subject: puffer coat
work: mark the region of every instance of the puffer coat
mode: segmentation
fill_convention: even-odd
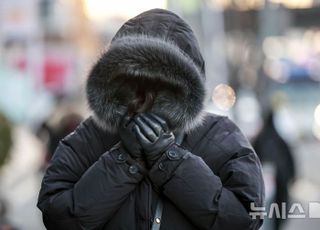
[[[230,230],[237,229],[259,229],[263,220],[250,218],[250,205],[262,206],[264,199],[264,187],[260,163],[253,149],[246,138],[232,121],[225,117],[204,112],[203,105],[205,96],[204,83],[204,62],[200,53],[197,42],[190,27],[178,16],[166,10],[155,9],[143,13],[125,23],[115,36],[109,48],[94,66],[88,78],[87,91],[88,103],[94,114],[79,125],[77,129],[61,141],[44,176],[39,196],[38,205],[43,214],[43,220],[47,229],[61,230],[86,229],[135,229],[139,230],[150,229],[154,220],[157,203],[160,198],[164,206],[162,215],[157,223],[162,230],[179,229],[183,230],[194,229]],[[151,111],[165,118],[173,131],[179,130],[185,133],[182,143],[171,148],[170,152],[165,152],[147,173],[141,172],[137,162],[119,148],[120,139],[116,131],[121,119],[126,110],[126,102],[134,96],[130,80],[141,81],[148,89],[148,81],[156,81],[167,86],[158,93]]]

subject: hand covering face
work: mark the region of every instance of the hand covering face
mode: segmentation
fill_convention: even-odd
[[[135,124],[133,128],[136,132],[136,136],[140,144],[145,155],[146,162],[148,167],[151,168],[152,166],[170,146],[174,144],[175,140],[174,134],[170,130],[166,121],[160,117],[155,114],[151,113],[140,113],[134,117]]]
[[[133,158],[142,158],[142,149],[140,144],[138,140],[137,142],[136,131],[134,130],[135,124],[135,123],[131,116],[127,115],[125,115],[122,120],[120,125],[119,132],[120,139],[123,146],[130,154]]]

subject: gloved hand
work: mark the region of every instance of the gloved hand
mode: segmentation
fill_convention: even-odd
[[[142,158],[142,148],[138,140],[137,141],[136,133],[134,129],[135,123],[133,119],[130,116],[126,115],[122,118],[119,129],[119,135],[123,146],[129,153],[133,158]]]
[[[136,124],[134,127],[135,133],[136,131],[136,136],[141,145],[143,151],[145,155],[146,162],[148,167],[151,168],[153,165],[170,146],[174,144],[175,140],[174,134],[169,130],[168,126],[166,121],[160,117],[152,113],[140,113],[133,118]]]

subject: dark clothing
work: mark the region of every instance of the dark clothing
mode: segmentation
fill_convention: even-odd
[[[254,220],[249,216],[250,203],[254,202],[256,206],[262,206],[264,198],[264,185],[259,161],[250,144],[237,127],[228,118],[215,115],[207,114],[202,125],[186,135],[180,147],[174,146],[172,151],[184,156],[180,159],[170,158],[164,155],[145,176],[135,170],[131,160],[124,161],[119,148],[111,148],[119,142],[119,136],[104,131],[95,124],[92,118],[87,119],[72,133],[60,142],[42,182],[38,205],[42,212],[45,225],[48,229],[140,229],[150,229],[152,217],[158,194],[161,193],[164,206],[161,225],[161,229],[226,229],[258,229],[261,224],[261,220]]]
[[[197,126],[201,120],[205,96],[205,79],[204,62],[199,49],[198,43],[189,25],[171,11],[155,9],[143,13],[127,21],[117,32],[108,49],[99,59],[90,72],[87,82],[86,89],[88,104],[92,111],[96,122],[99,126],[113,132],[117,132],[122,118],[127,111],[128,104],[141,93],[152,92],[155,96],[150,112],[157,114],[168,122],[172,131],[189,131]]]
[[[189,26],[179,17],[173,13],[165,10],[155,9],[143,13],[125,23],[117,33],[110,46],[94,66],[89,75],[86,87],[88,103],[94,115],[82,123],[74,132],[62,140],[43,179],[38,205],[42,212],[45,225],[49,229],[126,229],[149,230],[159,195],[164,205],[161,221],[161,229],[217,229],[258,229],[261,224],[261,220],[254,220],[249,216],[250,203],[254,202],[256,207],[263,205],[264,195],[264,187],[259,160],[247,140],[235,125],[225,117],[205,114],[203,110],[205,97],[204,72],[204,63],[195,37]],[[159,159],[145,175],[139,166],[138,160],[134,160],[121,148],[120,139],[117,134],[122,118],[129,111],[131,101],[147,97],[147,93],[153,93],[152,106],[147,111],[164,119],[172,132],[187,133],[181,145],[173,145]]]
[[[262,130],[256,138],[253,144],[254,148],[260,159],[262,163],[271,163],[275,166],[276,176],[276,184],[275,201],[278,205],[279,208],[283,202],[288,204],[289,200],[289,193],[288,188],[289,184],[295,177],[295,169],[294,160],[290,149],[288,145],[279,134],[276,129],[273,120],[273,115],[274,114],[270,113],[265,120],[265,124]],[[275,218],[275,229],[280,229],[280,225],[286,220],[279,218]],[[289,206],[287,204],[287,209]]]

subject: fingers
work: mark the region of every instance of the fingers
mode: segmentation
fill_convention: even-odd
[[[137,138],[140,142],[141,144],[144,143],[148,143],[150,142],[141,131],[141,130],[138,125],[134,125],[133,128],[133,129],[136,134]]]
[[[158,138],[158,136],[149,125],[147,122],[142,119],[141,115],[137,115],[139,116],[135,116],[134,119],[134,120],[138,127],[139,125],[139,129],[144,136],[151,142],[155,142]]]
[[[169,131],[169,128],[166,121],[164,119],[157,115],[153,113],[148,113],[147,116],[152,119],[157,121],[161,126],[164,131],[167,132]]]
[[[161,133],[161,132],[163,129],[161,125],[160,125],[158,121],[157,121],[151,117],[148,116],[148,114],[141,114],[140,116],[151,128],[156,134],[159,137]]]

